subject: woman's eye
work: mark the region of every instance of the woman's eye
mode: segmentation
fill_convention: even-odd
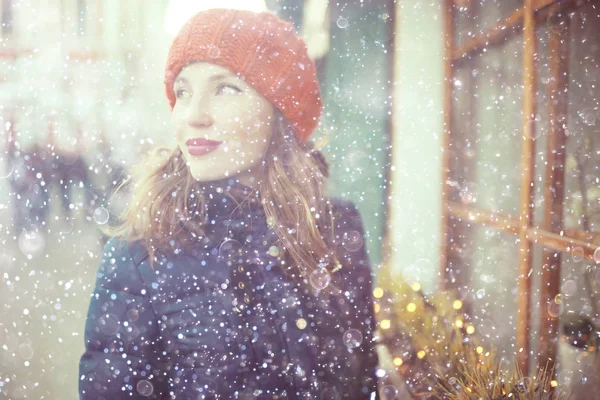
[[[225,93],[228,94],[238,94],[242,92],[242,90],[235,86],[230,84],[223,84],[218,87],[217,92],[220,93],[224,91],[225,90],[224,94]]]
[[[187,90],[183,89],[177,89],[175,92],[176,98],[180,98],[188,95],[188,94]]]

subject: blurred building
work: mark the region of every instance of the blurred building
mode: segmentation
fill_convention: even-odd
[[[162,95],[161,80],[162,65],[168,42],[162,23],[166,5],[164,1],[149,2],[135,1],[56,1],[40,2],[24,0],[3,0],[0,76],[3,108],[0,113],[5,125],[9,123],[17,148],[25,149],[33,143],[50,143],[62,149],[83,152],[91,164],[98,146],[113,144],[113,156],[120,161],[129,162],[154,139],[166,138],[168,115]],[[55,125],[54,134],[48,131],[49,122]]]

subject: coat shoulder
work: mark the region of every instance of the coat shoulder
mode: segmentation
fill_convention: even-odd
[[[96,278],[98,287],[112,290],[123,291],[141,291],[143,287],[142,279],[137,267],[141,261],[144,252],[140,242],[129,242],[122,238],[112,237],[105,244],[102,252],[101,259]]]
[[[333,215],[335,220],[335,229],[345,231],[357,231],[362,237],[364,234],[364,230],[362,218],[356,205],[350,200],[337,197],[333,197],[328,200],[331,202]]]
[[[331,202],[334,212],[357,212],[357,208],[355,204],[350,200],[339,197],[330,197],[328,200]]]

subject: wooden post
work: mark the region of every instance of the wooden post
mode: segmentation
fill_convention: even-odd
[[[517,358],[518,366],[526,377],[529,373],[530,339],[529,337],[531,322],[531,279],[532,257],[532,246],[527,237],[527,231],[532,224],[533,216],[533,196],[535,151],[533,138],[535,130],[536,100],[536,82],[537,78],[536,61],[535,8],[532,0],[524,0],[523,19],[524,50],[523,59],[523,77],[524,81],[523,104],[523,123],[521,169],[521,185],[519,231],[518,301],[517,322]]]
[[[391,209],[392,183],[393,175],[392,171],[393,157],[393,148],[395,127],[394,122],[395,104],[395,87],[394,83],[396,79],[395,73],[396,69],[396,54],[395,50],[396,38],[395,32],[396,26],[396,1],[391,0],[387,0],[387,7],[390,17],[384,21],[387,30],[386,33],[390,30],[394,33],[387,44],[388,64],[387,76],[388,86],[386,112],[386,130],[387,134],[386,165],[388,166],[386,170],[386,178],[384,194],[384,217],[383,242],[381,250],[381,264],[386,273],[390,274],[392,266],[390,264],[392,251],[391,246],[391,238],[393,234],[390,228],[392,223],[391,218]]]
[[[442,187],[441,200],[442,208],[441,212],[440,263],[440,278],[439,285],[442,290],[447,289],[449,285],[449,277],[448,270],[449,266],[448,259],[449,233],[450,219],[448,206],[450,202],[450,192],[452,188],[449,184],[451,175],[450,166],[450,158],[452,122],[453,69],[452,64],[453,60],[454,42],[453,0],[444,0],[443,4],[444,10],[444,74],[443,111],[442,166]]]
[[[550,31],[549,53],[550,79],[548,87],[548,132],[546,156],[547,161],[545,174],[546,180],[544,191],[544,205],[545,203],[543,230],[558,234],[562,229],[563,222],[564,172],[566,145],[567,140],[565,130],[568,111],[568,90],[569,74],[568,61],[569,51],[568,18],[565,12],[562,17],[565,23],[565,32]],[[558,315],[548,313],[548,308],[554,301],[560,290],[561,258],[561,252],[545,247],[543,253],[542,277],[541,282],[541,308],[539,335],[539,351],[538,368],[553,368],[557,361],[557,353],[559,329],[558,322]]]

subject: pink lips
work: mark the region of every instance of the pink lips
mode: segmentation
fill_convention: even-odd
[[[199,156],[207,154],[217,149],[222,142],[201,138],[192,138],[194,139],[189,139],[185,142],[188,147],[188,151],[191,155],[195,156]]]

